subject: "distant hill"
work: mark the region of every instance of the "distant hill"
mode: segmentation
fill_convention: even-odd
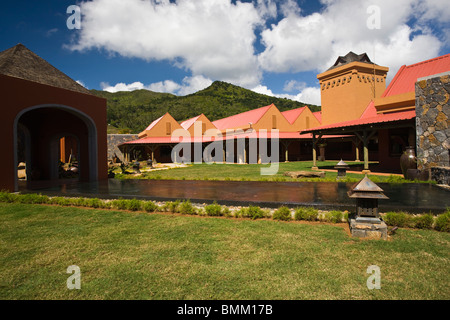
[[[178,96],[167,93],[159,93],[146,90],[137,90],[129,92],[121,92],[113,93],[96,90],[89,90],[93,94],[107,99],[107,119],[109,126],[114,132],[127,133],[138,133],[145,129],[151,122],[168,112],[179,122],[196,116],[202,113],[212,121],[257,108],[272,104],[276,105],[280,111],[284,111],[305,106],[303,103],[283,98],[278,98],[257,93],[247,89],[224,82],[216,81],[209,87],[190,95]],[[320,111],[320,106],[308,105],[312,112]]]

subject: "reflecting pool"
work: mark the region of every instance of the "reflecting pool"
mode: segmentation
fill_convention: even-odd
[[[355,204],[354,200],[348,198],[347,193],[352,187],[353,183],[317,182],[269,182],[247,181],[217,181],[161,180],[126,180],[110,179],[106,181],[96,183],[64,182],[54,186],[41,186],[20,190],[24,192],[37,192],[49,195],[76,196],[104,198],[134,198],[159,201],[178,200],[189,199],[193,202],[202,203],[211,203],[216,200],[219,204],[242,206],[255,205],[275,208],[285,204],[290,207],[303,206],[314,206],[320,209],[329,209],[352,210]],[[421,213],[426,212],[440,213],[450,206],[450,192],[435,185],[425,184],[394,184],[380,183],[379,185],[390,200],[379,200],[380,211],[402,210]]]

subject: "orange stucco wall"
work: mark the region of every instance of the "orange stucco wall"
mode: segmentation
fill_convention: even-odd
[[[264,129],[269,131],[272,129],[276,129],[282,132],[286,132],[295,131],[293,127],[286,119],[283,115],[274,104],[273,104],[259,120],[258,122],[252,125],[255,130],[259,130]]]
[[[0,189],[14,190],[15,178],[16,173],[14,159],[14,124],[17,116],[23,111],[34,106],[45,105],[58,105],[70,107],[77,110],[91,118],[95,124],[97,130],[98,180],[107,179],[107,141],[106,100],[90,95],[45,85],[4,75],[0,75],[0,92],[2,99],[1,105],[2,115],[0,119],[0,134],[2,141],[2,147],[4,151],[0,160],[0,168],[2,168],[2,175],[0,181]],[[63,123],[57,119],[50,119],[53,121],[47,121],[49,128],[54,127],[59,127],[67,133],[70,126]]]
[[[389,68],[358,62],[353,62],[317,75],[320,83],[321,91],[322,125],[326,125],[339,122],[358,119],[363,113],[370,101],[381,96],[386,87],[386,75]]]
[[[150,137],[158,137],[171,136],[173,132],[174,131],[178,129],[183,129],[177,121],[168,113],[167,113],[150,129],[152,130],[145,130],[139,134],[139,138]],[[167,126],[169,125],[170,127]]]
[[[292,125],[292,131],[299,131],[314,127],[322,125],[320,123],[307,106],[294,122]]]
[[[198,118],[191,126],[187,129],[191,136],[202,136],[205,131],[212,129],[217,129],[212,123],[206,116],[202,114]]]

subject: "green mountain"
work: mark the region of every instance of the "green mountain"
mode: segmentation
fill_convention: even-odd
[[[138,133],[145,129],[151,122],[168,112],[179,122],[196,116],[202,113],[212,121],[275,103],[280,112],[305,106],[303,103],[283,98],[278,98],[261,94],[224,82],[216,81],[209,87],[190,95],[181,96],[165,93],[159,93],[146,90],[137,90],[129,92],[122,92],[112,93],[104,91],[90,90],[93,94],[107,99],[107,120],[110,128],[116,128],[114,132],[131,133]],[[308,105],[312,112],[320,111],[320,106]]]

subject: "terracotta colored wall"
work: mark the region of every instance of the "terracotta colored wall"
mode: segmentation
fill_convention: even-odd
[[[358,62],[354,62],[322,73],[317,76],[320,82],[321,90],[322,125],[357,119],[362,115],[370,101],[382,95],[386,87],[385,80],[388,68]]]
[[[305,108],[305,109],[294,122],[292,125],[293,130],[291,131],[299,131],[310,128],[318,126],[320,126],[320,123],[310,110],[309,108]]]
[[[276,106],[272,105],[267,111],[260,119],[256,124],[253,124],[253,128],[256,130],[264,129],[270,131],[273,127],[273,120],[272,116],[275,116],[276,122],[276,128],[280,131],[295,131],[292,126],[286,119]]]
[[[98,97],[44,85],[16,78],[0,75],[0,92],[2,99],[2,116],[0,119],[0,135],[2,138],[2,145],[4,153],[0,159],[0,168],[2,168],[2,176],[0,182],[0,189],[4,189],[13,190],[16,173],[14,159],[14,148],[13,144],[14,132],[14,122],[16,117],[21,111],[34,106],[43,105],[61,105],[71,107],[78,110],[91,118],[95,123],[97,130],[98,177],[100,179],[107,179],[107,153],[106,134],[107,130],[106,115],[106,100]],[[55,119],[48,125],[56,126],[59,121]],[[59,124],[64,126],[64,122]]]
[[[208,118],[204,115],[200,115],[200,117],[194,123],[194,124],[189,127],[188,130],[191,136],[201,136],[203,135],[204,131],[208,130],[213,129],[217,129]],[[203,132],[203,123],[204,125],[204,129],[205,129]],[[196,129],[195,129],[197,125],[199,129]],[[199,131],[195,133],[195,130]]]
[[[183,129],[177,121],[168,113],[167,113],[150,129],[152,130],[145,130],[139,134],[139,138],[148,137],[156,137],[171,136],[172,133],[177,129]],[[167,134],[167,123],[171,124],[170,125],[170,134]]]

